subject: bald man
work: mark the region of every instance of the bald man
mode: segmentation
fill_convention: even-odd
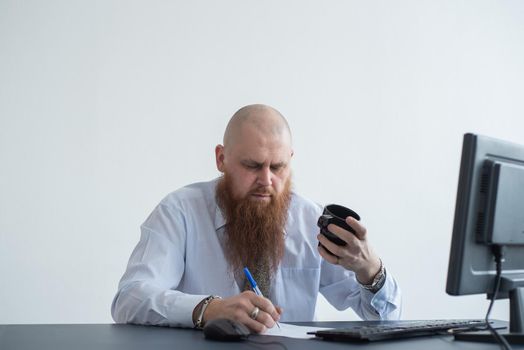
[[[331,224],[328,229],[348,243],[345,247],[335,245],[319,233],[316,223],[323,210],[320,206],[292,191],[290,162],[293,154],[290,128],[282,115],[272,107],[261,105],[249,105],[237,111],[227,125],[222,145],[215,146],[216,167],[223,175],[217,179],[184,187],[166,196],[153,211],[141,227],[141,239],[132,254],[112,305],[112,314],[115,322],[202,328],[207,321],[217,318],[229,318],[243,323],[254,332],[262,333],[279,321],[313,321],[318,292],[340,311],[351,307],[363,320],[398,319],[400,315],[400,291],[394,279],[368,244],[366,229],[360,222],[348,217],[346,222],[356,231],[356,235]],[[249,267],[264,296],[255,295],[243,274],[243,267]]]

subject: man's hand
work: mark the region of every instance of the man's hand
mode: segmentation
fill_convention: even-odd
[[[368,244],[367,237],[367,230],[360,222],[353,218],[348,216],[345,222],[354,229],[356,233],[354,234],[338,226],[331,224],[327,227],[329,231],[335,234],[348,244],[345,246],[340,246],[330,241],[323,235],[319,234],[317,238],[321,244],[318,248],[320,254],[324,259],[333,264],[342,266],[347,269],[355,272],[357,280],[363,284],[371,284],[375,275],[380,271],[380,260]],[[327,251],[328,249],[332,254]]]
[[[259,333],[265,332],[268,328],[272,328],[279,319],[282,312],[281,307],[275,307],[269,299],[257,295],[251,291],[246,291],[238,295],[228,298],[212,300],[205,312],[203,316],[205,322],[218,318],[225,318],[234,320],[244,324],[254,332]],[[256,307],[260,310],[254,319],[251,316]]]

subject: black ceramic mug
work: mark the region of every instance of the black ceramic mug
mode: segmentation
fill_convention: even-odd
[[[324,207],[323,214],[318,218],[317,224],[320,229],[320,233],[327,237],[330,241],[338,245],[343,246],[348,244],[336,235],[328,230],[327,228],[329,224],[333,224],[338,226],[346,230],[355,234],[355,230],[346,223],[345,219],[349,216],[354,218],[360,222],[360,216],[354,211],[350,209],[340,205],[335,204],[331,204]]]

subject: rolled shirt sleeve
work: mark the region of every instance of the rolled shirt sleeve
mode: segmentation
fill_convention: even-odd
[[[141,227],[141,237],[130,258],[127,269],[119,284],[118,291],[113,301],[111,311],[114,320],[119,323],[129,323],[184,327],[193,327],[192,314],[194,307],[208,295],[197,295],[187,294],[174,289],[179,285],[184,272],[185,262],[185,243],[186,237],[183,216],[179,213],[174,213],[167,207],[160,204]]]
[[[322,261],[321,268],[320,291],[326,298],[330,304],[339,310],[344,310],[351,307],[359,317],[365,320],[396,320],[400,319],[401,313],[401,291],[392,275],[386,269],[386,281],[380,290],[375,293],[370,292],[361,286],[357,281],[354,272],[346,270],[340,266],[331,264],[326,261]]]

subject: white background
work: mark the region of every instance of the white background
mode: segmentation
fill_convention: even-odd
[[[483,317],[488,305],[484,296],[446,296],[445,285],[462,139],[464,132],[475,132],[524,144],[524,1],[445,0],[437,1],[80,1],[0,1],[0,323],[109,323],[112,298],[131,252],[139,237],[139,226],[163,196],[181,186],[217,176],[213,152],[231,115],[244,104],[265,103],[278,108],[287,118],[294,134],[294,178],[296,191],[320,203],[336,202],[358,210],[368,228],[373,245],[404,289],[404,319]],[[318,310],[319,320],[354,319],[352,311],[337,312],[321,299]],[[496,304],[493,317],[508,319],[507,300]]]

